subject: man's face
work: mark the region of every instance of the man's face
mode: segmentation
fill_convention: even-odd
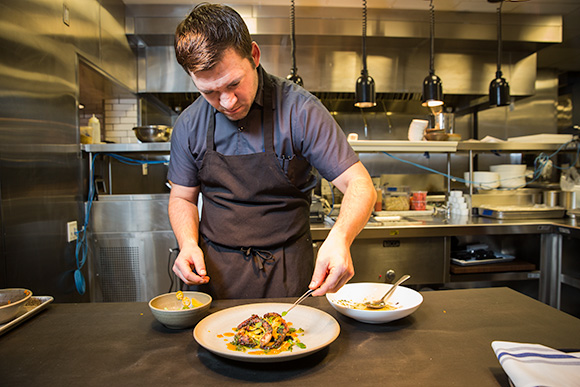
[[[237,54],[233,49],[228,49],[224,54],[221,60],[212,68],[208,70],[199,71],[190,75],[194,83],[204,98],[216,109],[227,117],[230,121],[236,121],[245,117],[248,113],[257,93],[258,83],[258,75],[255,68],[259,63],[260,51],[256,43],[253,43],[252,55],[253,63]]]

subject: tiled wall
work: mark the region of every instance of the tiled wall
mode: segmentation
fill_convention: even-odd
[[[104,109],[104,124],[101,122],[104,140],[108,142],[121,143],[139,143],[132,129],[138,125],[138,104],[137,99],[106,99]]]

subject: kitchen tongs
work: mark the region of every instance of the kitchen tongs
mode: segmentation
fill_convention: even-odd
[[[310,296],[312,292],[314,292],[315,289],[310,289],[304,293],[288,310],[282,313],[282,317],[283,316],[287,315],[290,311],[291,310],[309,296]]]

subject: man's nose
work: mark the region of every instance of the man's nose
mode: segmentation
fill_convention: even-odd
[[[234,93],[222,93],[220,97],[220,105],[227,110],[228,109],[230,109],[234,107],[237,101],[237,99]]]

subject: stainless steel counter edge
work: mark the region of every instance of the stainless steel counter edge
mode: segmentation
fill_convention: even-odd
[[[567,218],[559,219],[533,219],[511,220],[501,220],[479,217],[470,217],[458,220],[452,219],[447,220],[439,217],[411,217],[415,221],[420,220],[424,224],[414,224],[406,225],[402,223],[384,226],[365,227],[357,237],[359,239],[429,237],[440,237],[464,235],[501,234],[546,234],[557,233],[569,235],[580,239],[580,226],[576,220]],[[311,224],[312,240],[324,240],[332,227],[329,223]]]
[[[449,141],[437,142],[421,141],[417,142],[402,140],[387,141],[367,140],[362,141],[351,141],[350,143],[354,150],[358,152],[379,152],[383,151],[390,152],[430,152],[451,153],[467,151],[501,151],[520,152],[533,151],[556,150],[560,148],[563,144],[543,143],[504,142],[494,143],[489,143],[477,141],[459,141],[461,142]],[[81,144],[81,150],[87,152],[133,152],[156,151],[170,151],[170,142],[158,142],[158,143],[102,144]],[[575,144],[569,144],[564,150],[576,150]]]

